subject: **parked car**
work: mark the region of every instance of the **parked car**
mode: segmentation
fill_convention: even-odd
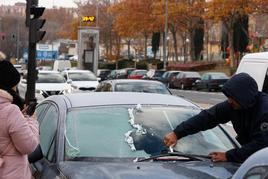
[[[241,72],[247,73],[252,77],[254,78],[257,83],[259,91],[261,91],[267,93],[268,93],[268,52],[263,52],[261,53],[253,53],[245,55],[240,62],[240,63],[236,72],[236,74],[239,73],[243,73]]]
[[[167,71],[165,70],[155,70],[151,69],[153,70],[149,70],[143,78],[143,79],[154,80],[161,81],[161,79],[162,75]]]
[[[193,85],[193,84],[196,80],[200,80],[201,78],[200,74],[197,72],[187,71],[183,71],[177,75],[175,81],[174,79],[173,85],[175,88],[179,88],[183,90],[186,89],[192,89]]]
[[[201,80],[196,80],[196,82],[194,84],[194,88],[197,90],[202,90],[204,89],[210,91],[217,91],[221,90],[224,84],[229,78],[226,74],[219,72],[212,72],[208,73],[204,73],[201,78]]]
[[[128,75],[128,79],[141,79],[146,75],[147,71],[148,70],[134,70]]]
[[[37,99],[38,103],[39,102],[48,97],[52,95],[58,95],[70,93],[72,92],[71,85],[67,83],[67,82],[64,78],[59,72],[55,71],[38,71],[38,78],[36,81],[36,88],[35,95]],[[21,81],[18,86],[19,94],[24,100],[27,89],[27,74],[25,74],[21,80]]]
[[[133,70],[134,72],[135,68],[123,68],[125,69],[121,69],[116,72],[117,74],[116,75],[116,79],[127,79],[128,77],[132,72]]]
[[[118,70],[113,70],[108,74],[107,79],[111,79],[109,80],[113,79],[116,79],[117,77]]]
[[[107,69],[98,69],[97,72],[97,77],[99,77],[101,82],[102,81],[109,79],[108,78],[108,76],[111,72],[111,70]]]
[[[96,179],[115,178],[119,179],[124,178],[152,178],[156,179],[165,178],[197,178],[201,179],[218,178],[230,178],[239,166],[238,164],[225,162],[223,163],[213,163],[207,156],[211,151],[225,151],[235,147],[239,147],[236,141],[230,137],[223,127],[220,125],[208,131],[203,131],[197,134],[188,136],[178,141],[178,144],[174,147],[174,151],[171,151],[162,143],[164,135],[174,129],[177,125],[200,112],[199,108],[190,102],[176,96],[169,95],[142,93],[103,93],[84,93],[55,96],[48,98],[38,105],[36,110],[38,121],[40,125],[40,144],[41,150],[37,150],[36,153],[44,157],[40,160],[32,160],[32,171],[40,178],[92,178]]]
[[[239,168],[234,175],[232,179],[267,179],[268,177],[268,148],[265,148],[256,152],[247,159]]]
[[[160,80],[162,82],[170,88],[173,88],[174,87],[173,82],[175,81],[176,77],[180,72],[181,71],[166,71],[162,76]]]
[[[72,87],[74,92],[81,92],[94,91],[98,85],[99,83],[97,78],[94,73],[88,70],[64,70],[62,73],[62,74],[67,81],[67,82],[71,84]]]
[[[169,90],[163,83],[155,81],[141,80],[122,79],[119,79],[115,80],[108,80],[101,82],[98,86],[96,90],[96,92],[135,92],[154,93],[167,94],[171,94],[171,92]]]

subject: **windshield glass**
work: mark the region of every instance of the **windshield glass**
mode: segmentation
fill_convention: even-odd
[[[40,73],[38,74],[38,78],[36,82],[37,83],[65,83],[66,81],[64,77],[60,74],[54,73]]]
[[[138,105],[130,107],[124,106],[109,107],[87,108],[77,108],[68,112],[67,117],[67,124],[65,138],[65,153],[66,159],[76,157],[104,157],[119,158],[142,157],[148,157],[152,155],[160,154],[160,152],[167,149],[162,142],[164,135],[173,130],[177,125],[200,112],[200,111],[192,108],[157,106],[145,106]],[[213,151],[225,151],[234,147],[223,131],[218,127],[211,130],[186,137],[178,141],[178,143],[174,149],[181,152],[189,154],[206,155]]]
[[[211,79],[228,79],[228,77],[224,74],[218,73],[220,74],[213,74],[211,75]]]
[[[69,73],[69,78],[73,81],[96,81],[97,79],[96,77],[93,73],[89,72],[85,72],[87,73],[83,72],[72,72],[74,73]]]
[[[170,93],[165,85],[161,84],[145,83],[139,83],[134,82],[130,83],[120,83],[115,85],[115,91],[122,92],[137,92],[152,93],[169,94],[171,94]]]

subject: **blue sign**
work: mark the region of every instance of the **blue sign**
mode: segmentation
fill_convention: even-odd
[[[36,59],[41,59],[39,60],[48,59],[53,60],[58,58],[58,52],[56,51],[42,51],[38,50],[36,53]]]
[[[54,60],[58,59],[58,51],[43,51],[37,50],[36,53],[36,59],[39,60]],[[24,49],[23,57],[24,59],[28,59],[28,50],[26,49]]]

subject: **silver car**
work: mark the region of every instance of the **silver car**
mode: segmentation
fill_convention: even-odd
[[[149,93],[130,93],[126,92],[108,93],[98,92],[100,93],[82,93],[54,96],[47,98],[37,106],[37,114],[40,127],[40,143],[41,149],[36,156],[44,156],[40,161],[31,159],[33,172],[40,178],[115,178],[119,179],[136,178],[152,178],[156,179],[163,178],[197,178],[201,179],[218,178],[230,178],[239,166],[237,164],[229,163],[212,163],[207,156],[211,151],[225,151],[235,147],[239,147],[236,141],[229,136],[221,125],[213,129],[189,136],[179,140],[177,145],[171,150],[164,145],[162,141],[165,134],[174,129],[177,125],[200,112],[200,109],[195,105],[181,98],[170,95],[155,94]]]

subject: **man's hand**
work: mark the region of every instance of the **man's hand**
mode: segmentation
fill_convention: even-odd
[[[177,139],[178,141],[176,134],[173,132],[172,132],[168,134],[164,137],[164,144],[169,147],[172,146],[170,147],[174,147],[177,143]]]
[[[227,160],[225,152],[213,152],[208,155],[210,156],[212,161],[215,162],[226,162]]]

